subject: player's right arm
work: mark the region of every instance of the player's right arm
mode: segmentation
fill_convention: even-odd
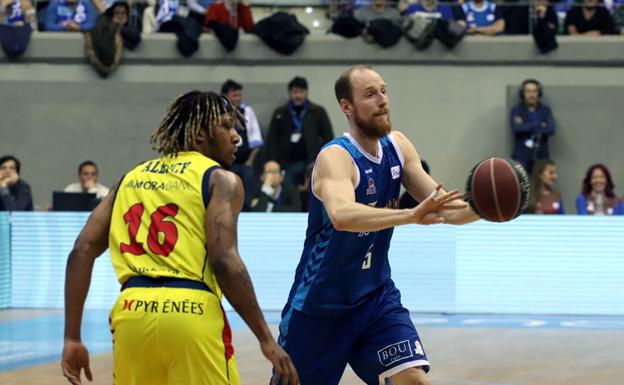
[[[247,270],[239,254],[237,244],[237,220],[243,204],[244,193],[241,181],[235,174],[218,168],[211,174],[209,187],[210,198],[205,217],[205,229],[206,233],[208,258],[218,283],[224,294],[230,303],[251,329],[260,343],[262,353],[272,362],[274,369],[274,384],[281,378],[284,385],[295,385],[299,383],[297,373],[289,356],[275,341],[265,321],[257,301],[252,283]]]
[[[443,217],[438,213],[447,208],[447,204],[461,196],[456,190],[436,196],[432,194],[415,208],[399,210],[394,209],[370,207],[355,201],[355,192],[354,188],[357,175],[350,156],[344,149],[334,146],[323,150],[318,156],[313,176],[314,184],[314,192],[322,201],[334,228],[339,231],[358,232],[376,231],[400,225],[413,223],[422,224],[443,223]],[[442,185],[436,187],[435,192],[439,191]]]
[[[114,185],[108,195],[94,210],[78,237],[68,258],[65,279],[65,320],[64,343],[61,366],[64,376],[74,385],[81,384],[80,374],[83,367],[86,376],[91,382],[92,376],[89,365],[89,358],[87,349],[81,341],[81,324],[84,305],[89,288],[92,271],[95,259],[103,253],[108,247],[108,238],[112,212],[115,196],[116,187]]]

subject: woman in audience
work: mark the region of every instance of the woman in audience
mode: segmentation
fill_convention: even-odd
[[[608,168],[602,164],[594,164],[587,170],[582,187],[582,193],[576,197],[576,201],[577,213],[585,215],[620,215],[624,214],[623,210],[624,205],[620,204],[620,200],[614,194],[614,185]]]
[[[532,197],[527,211],[531,213],[542,214],[565,214],[561,193],[554,190],[554,185],[557,179],[557,172],[555,162],[548,159],[542,159],[535,162],[532,174]]]

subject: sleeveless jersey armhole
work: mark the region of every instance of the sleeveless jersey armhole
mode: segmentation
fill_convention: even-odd
[[[328,146],[321,150],[321,152],[329,148],[333,147],[337,147],[343,150],[348,153],[356,172],[356,181],[354,187],[354,192],[358,188],[360,181],[360,171],[355,161],[351,155],[346,149],[339,145],[335,144]],[[320,201],[322,201],[320,197],[315,193],[314,186],[314,176],[316,168],[316,162],[315,162],[310,178],[310,186],[312,194]]]
[[[220,166],[214,165],[209,168],[205,171],[203,176],[202,179],[202,195],[204,206],[206,209],[208,205],[210,200],[210,192],[209,187],[210,181],[210,177],[213,171],[220,168]]]

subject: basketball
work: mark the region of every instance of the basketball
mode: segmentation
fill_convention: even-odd
[[[526,170],[516,161],[493,157],[482,161],[473,167],[468,177],[466,189],[467,200],[476,213],[486,220],[494,222],[506,222],[515,218],[525,211],[529,200],[530,190],[530,182]]]

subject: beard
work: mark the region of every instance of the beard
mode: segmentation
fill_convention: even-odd
[[[365,136],[370,138],[377,139],[388,135],[391,131],[391,123],[389,113],[389,109],[385,107],[386,116],[387,120],[380,119],[380,116],[374,116],[368,120],[364,120],[360,115],[358,110],[354,108],[354,112],[353,118],[355,123],[360,129]]]

